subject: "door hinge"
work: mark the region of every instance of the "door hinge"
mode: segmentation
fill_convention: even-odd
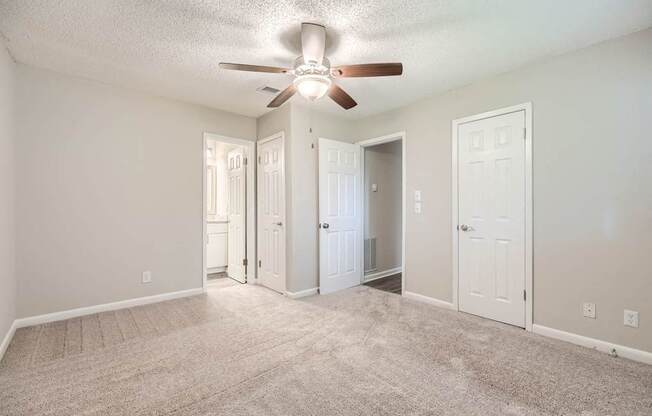
[[[260,165],[262,161],[261,156],[258,156],[258,162]]]
[[[258,262],[258,266],[259,268],[262,267],[262,262],[260,259]]]
[[[525,302],[526,300],[526,292],[524,289],[523,294],[523,298]]]
[[[523,139],[526,140],[527,136],[526,129],[524,126],[523,131]]]
[[[243,164],[246,166],[248,163],[248,158],[244,158],[243,160]]]
[[[245,260],[244,258],[242,262],[243,266],[247,267],[246,266],[248,265],[248,261],[245,257]]]

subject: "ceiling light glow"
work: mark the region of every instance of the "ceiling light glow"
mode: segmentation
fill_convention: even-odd
[[[313,101],[322,97],[327,93],[331,85],[331,81],[329,77],[320,75],[304,75],[298,77],[294,80],[294,84],[300,94],[305,98],[311,101]]]

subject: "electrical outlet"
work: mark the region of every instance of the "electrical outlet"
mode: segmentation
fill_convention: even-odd
[[[142,283],[151,283],[152,281],[152,276],[151,271],[144,271],[142,274]]]
[[[588,302],[583,304],[583,316],[589,318],[595,319],[596,315],[596,308],[594,303],[588,303]]]
[[[638,311],[624,310],[624,325],[627,326],[637,328],[639,327],[639,315]]]
[[[421,202],[421,191],[419,190],[415,190],[414,195],[415,202]]]
[[[417,214],[421,214],[422,209],[421,202],[416,202],[414,206],[414,212]]]

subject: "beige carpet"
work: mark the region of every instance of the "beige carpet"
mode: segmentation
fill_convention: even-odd
[[[460,415],[652,415],[652,367],[531,334],[518,329],[479,318],[405,300],[400,296],[363,286],[327,296],[317,296],[298,301],[288,299],[263,288],[247,285],[213,287],[204,295],[18,330],[0,366],[0,415]]]

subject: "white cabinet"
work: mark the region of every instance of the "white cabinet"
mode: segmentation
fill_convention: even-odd
[[[207,245],[206,249],[207,257],[207,269],[224,268],[227,266],[228,262],[227,242],[228,242],[228,222],[211,222],[207,224]]]

